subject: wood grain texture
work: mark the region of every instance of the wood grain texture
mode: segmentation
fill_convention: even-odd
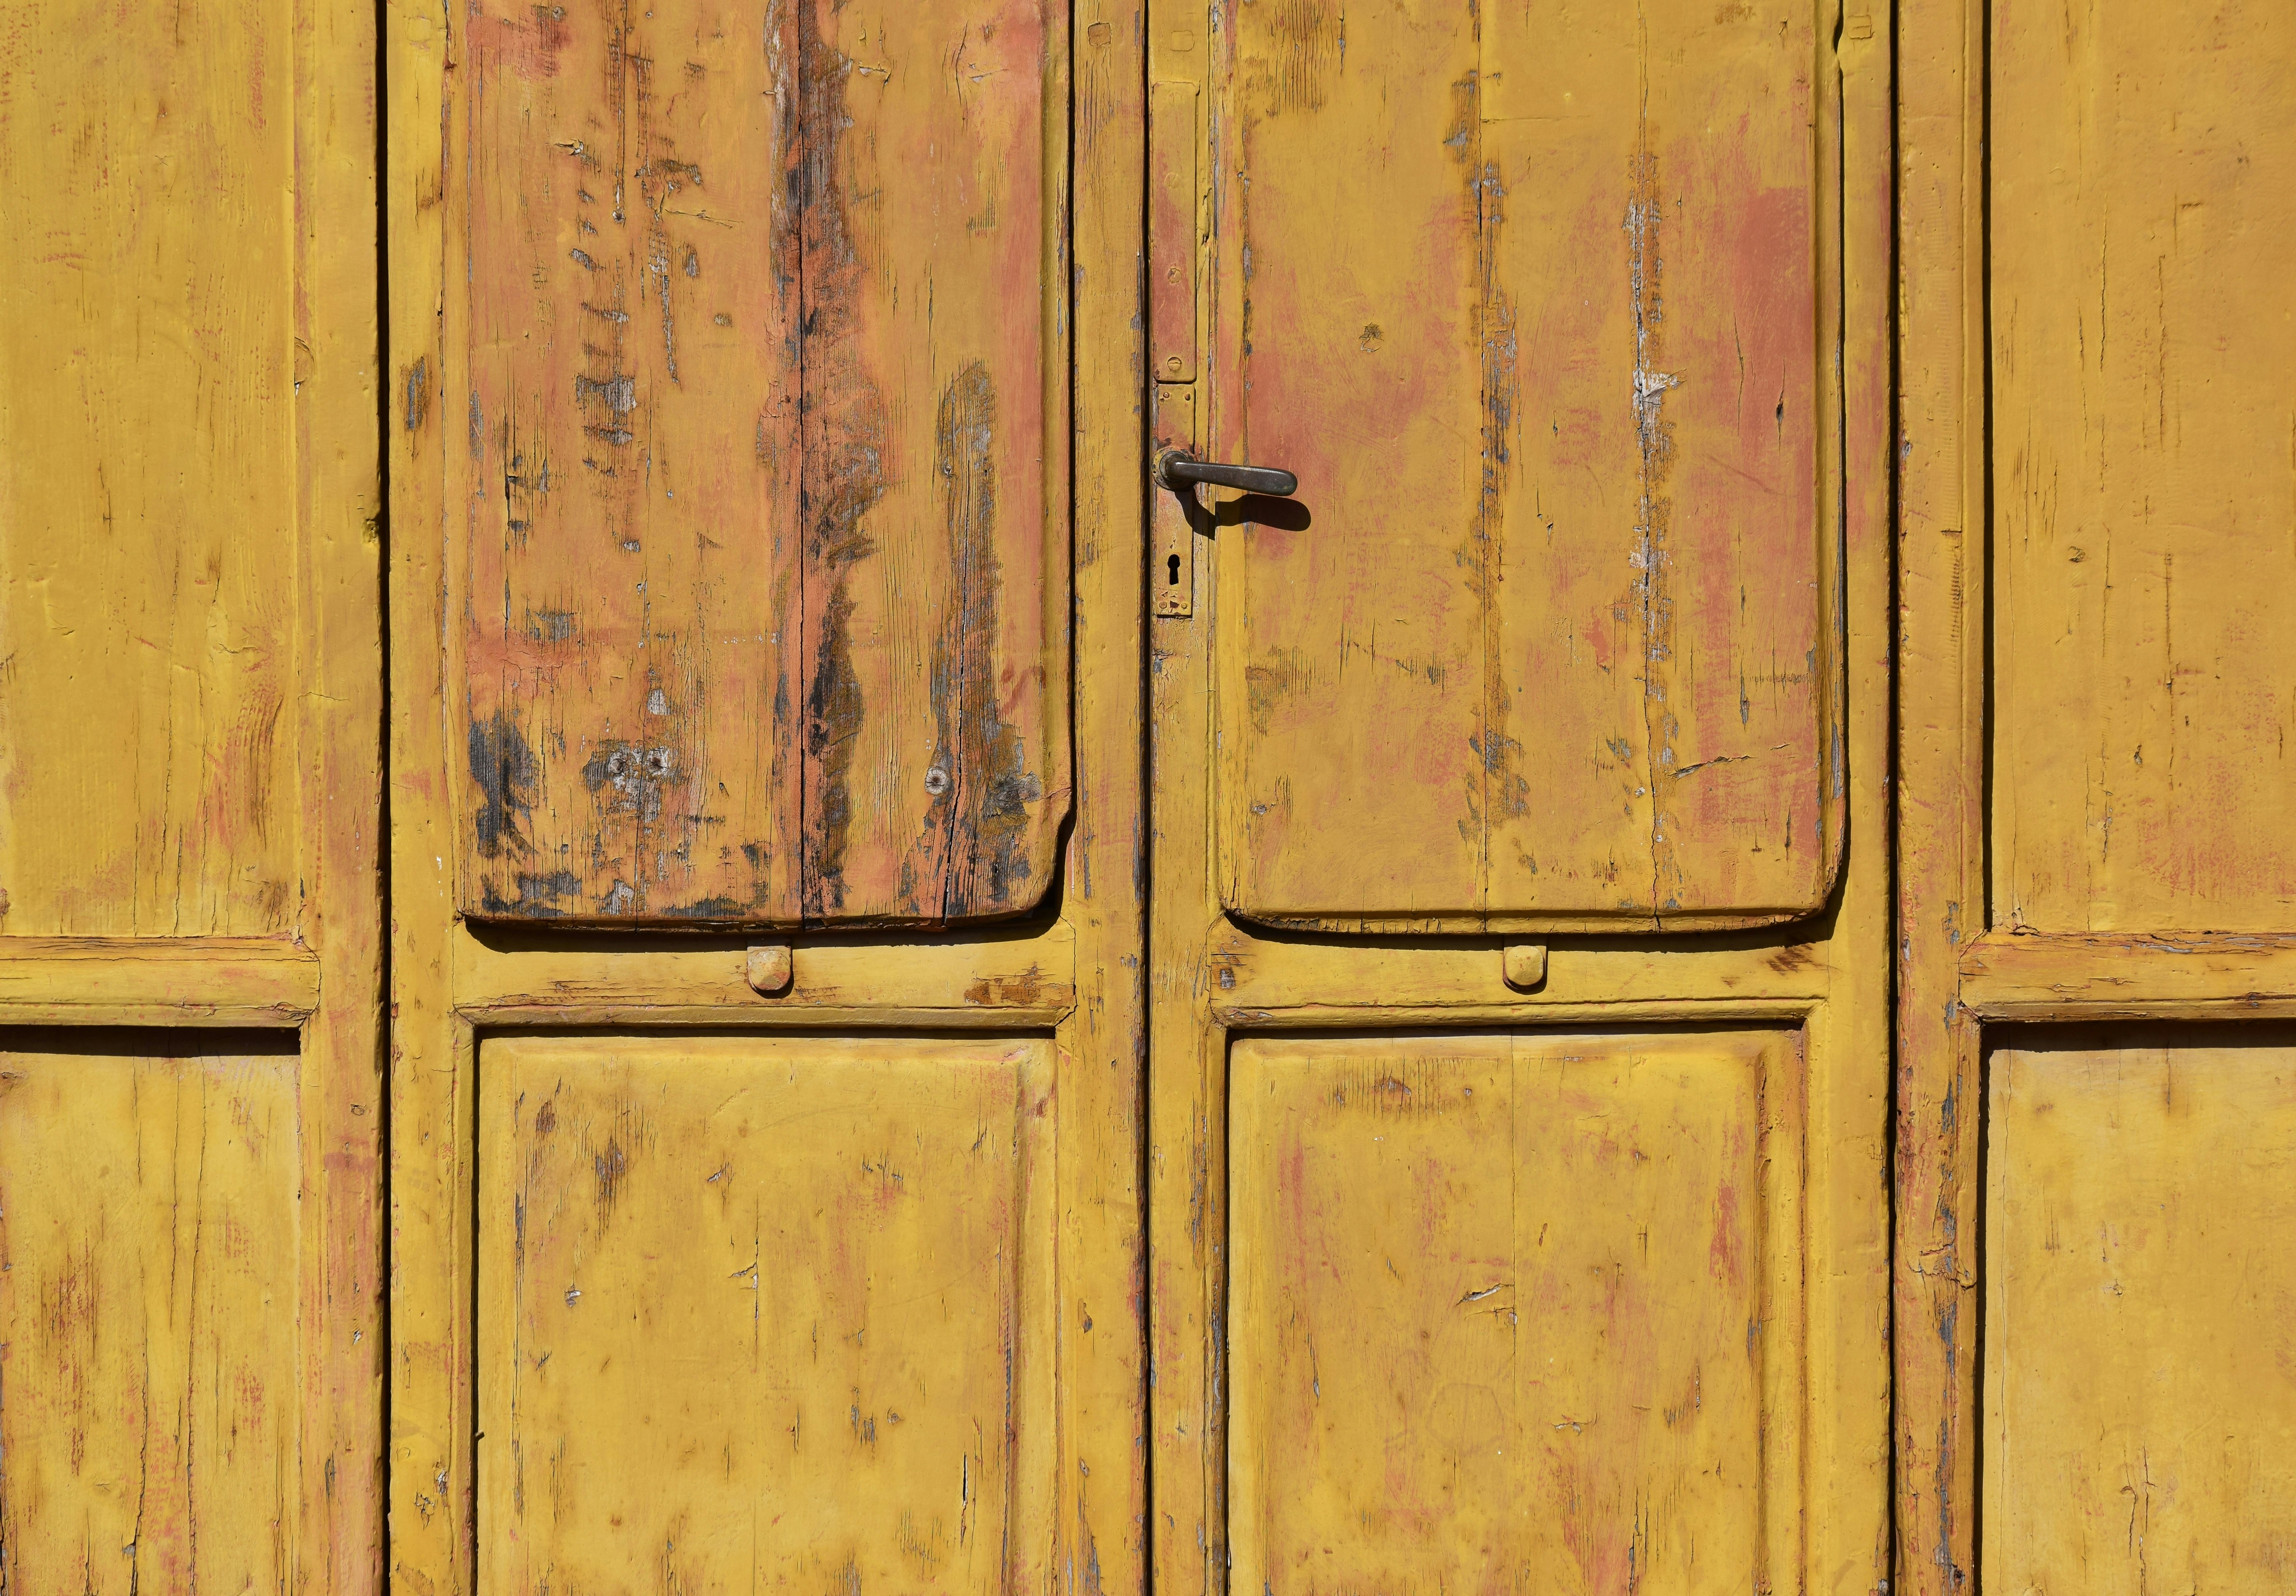
[[[0,356],[0,1003],[10,1024],[74,1027],[17,1046],[41,1056],[20,1084],[0,1176],[23,1291],[42,1245],[79,1248],[95,1260],[77,1329],[94,1338],[72,1435],[49,1426],[54,1366],[6,1380],[0,1579],[10,1590],[374,1589],[381,1580],[381,640],[375,10],[356,0],[99,6],[38,0],[0,14],[0,295],[10,309]],[[215,1034],[245,1024],[273,1027],[254,1042]]]
[[[1682,2],[1595,15],[1532,6],[1242,6],[1224,36],[1212,454],[1295,471],[1298,508],[1237,507],[1221,537],[1219,863],[1224,904],[1259,920],[1304,928],[1418,930],[1765,923],[1816,909],[1835,879],[1846,789],[1840,629],[1840,193],[1814,130],[1833,119],[1837,74],[1810,4],[1714,6]]]
[[[0,290],[10,313],[0,336],[0,929],[11,935],[283,935],[298,923],[298,539],[296,396],[314,358],[298,316],[295,203],[323,204],[324,185],[297,171],[298,6],[290,0],[233,0],[199,16],[70,0],[33,0],[0,17],[0,186],[10,217]]]
[[[1268,580],[1300,634],[1316,638],[1335,606],[1370,593],[1408,633],[1481,650],[1460,549],[1468,526],[1429,532],[1394,478],[1481,510],[1482,290],[1438,266],[1395,267],[1391,297],[1411,337],[1333,294],[1297,301],[1311,349],[1429,365],[1428,323],[1466,392],[1447,435],[1423,417],[1459,396],[1316,394],[1282,424],[1320,430],[1358,476],[1332,494],[1304,483],[1300,512],[1234,500],[1215,509],[1217,558],[1198,562],[1190,615],[1152,619],[1151,1322],[1154,1588],[1180,1594],[1345,1588],[1744,1588],[1754,1567],[1700,1553],[1693,1568],[1580,1557],[1618,1526],[1611,1505],[1536,1477],[1510,1443],[1496,1481],[1445,1452],[1461,1407],[1416,1335],[1488,1281],[1412,1303],[1383,1267],[1311,1281],[1332,1322],[1362,1335],[1352,1387],[1325,1364],[1320,1398],[1352,1428],[1326,1437],[1301,1420],[1300,1336],[1283,1310],[1248,1319],[1244,1295],[1295,1265],[1309,1220],[1267,1195],[1274,1110],[1244,1123],[1244,1057],[1292,1047],[1304,1058],[1415,1033],[1436,1052],[1483,1041],[1456,1034],[1772,1027],[1800,1036],[1790,1071],[1806,1092],[1808,1161],[1779,1190],[1805,1210],[1776,1221],[1800,1272],[1788,1291],[1810,1330],[1764,1327],[1795,1346],[1794,1394],[1755,1391],[1751,1409],[1794,1453],[1775,1501],[1798,1502],[1790,1527],[1756,1524],[1771,1588],[1870,1592],[1895,1577],[1889,1560],[1886,1207],[1888,857],[1847,840],[1840,896],[1803,925],[1688,940],[1670,935],[1698,918],[1613,913],[1564,933],[1558,914],[1365,909],[1288,918],[1236,906],[1232,789],[1240,722],[1237,607],[1258,601],[1253,561],[1277,542],[1323,585]],[[1517,208],[1578,192],[1578,169],[1534,167],[1521,152],[1565,144],[1554,128],[1512,127],[1488,64],[1507,37],[1544,28],[1536,65],[1565,78],[1614,21],[1616,9],[1253,4],[1150,8],[1150,83],[1197,75],[1231,135],[1259,94],[1303,126],[1212,144],[1219,323],[1207,345],[1208,454],[1285,465],[1236,414],[1262,415],[1296,329],[1270,328],[1259,307],[1283,274],[1453,250],[1476,167],[1505,150],[1504,225],[1531,244]],[[1778,78],[1809,85],[1795,138],[1807,135],[1813,256],[1839,239],[1839,282],[1805,258],[1796,269],[1821,330],[1837,288],[1857,312],[1809,346],[1812,364],[1838,361],[1840,424],[1813,422],[1811,568],[1837,552],[1849,614],[1879,615],[1890,602],[1890,54],[1873,13],[1828,10],[1803,22],[1810,53],[1779,53]],[[1338,726],[1296,773],[1317,814],[1387,806],[1382,825],[1298,834],[1366,880],[1460,880],[1470,841],[1421,779],[1431,766],[1412,741],[1457,702]],[[1505,1158],[1463,1134],[1426,1156],[1424,1185],[1333,1157],[1313,1194],[1332,1255],[1381,1244],[1406,1273],[1447,1256],[1419,1216],[1439,1210],[1480,1243],[1505,1226],[1483,1189],[1442,1210],[1447,1171]],[[1889,630],[1865,626],[1833,665],[1856,837],[1888,837]],[[1745,1544],[1747,1516],[1704,1476],[1681,1492],[1654,1483],[1638,1506],[1669,1535],[1665,1555]],[[1704,68],[1690,40],[1744,17],[1667,8],[1651,12],[1653,77]],[[1585,1431],[1608,1489],[1637,1473],[1664,1482],[1681,1454],[1598,1436]],[[1554,930],[1547,981],[1531,994],[1508,988],[1495,936]],[[1316,194],[1380,192],[1392,203],[1297,207],[1290,233],[1259,230],[1257,208],[1293,185]],[[1603,1344],[1574,1366],[1591,1386],[1641,1379],[1644,1368]],[[1517,335],[1520,381],[1563,386],[1582,375]],[[1641,454],[1631,447],[1601,467],[1611,503],[1637,503]],[[1369,698],[1371,636],[1358,627],[1346,680]],[[1341,523],[1365,503],[1411,505],[1371,533]],[[1358,446],[1377,429],[1413,430],[1409,446],[1376,457]],[[1580,251],[1617,249],[1629,192],[1622,179],[1605,236]],[[1300,552],[1332,530],[1353,566]],[[1542,720],[1512,721],[1536,772]],[[1515,328],[1572,306],[1516,301]],[[1556,1439],[1551,1421],[1527,1427],[1526,1453]],[[1519,595],[1546,584],[1501,560]],[[1383,1428],[1342,1404],[1385,1403]],[[1527,1185],[1550,1179],[1552,1160],[1525,1164]],[[1359,348],[1366,323],[1382,328],[1382,355]],[[1519,473],[1531,446],[1512,438],[1506,462]],[[1483,114],[1429,115],[1479,96]],[[1701,1235],[1716,1218],[1679,1195]],[[1631,358],[1617,396],[1632,423]],[[1557,1142],[1594,1124],[1545,1125]],[[1247,1230],[1274,1210],[1275,1240]],[[1149,282],[1165,275],[1152,236]]]
[[[438,405],[468,446],[448,453],[454,666],[446,708],[460,795],[458,905],[471,915],[633,921],[939,923],[1015,914],[1041,898],[1069,805],[1067,352],[1060,271],[1065,38],[1039,0],[974,9],[677,0],[644,8],[587,3],[471,17],[457,94],[469,141],[453,158],[447,232],[468,311],[433,398],[426,366],[408,372],[410,427]]]
[[[305,1409],[301,1195],[305,1151],[293,1045],[241,1032],[174,1044],[164,1033],[12,1032],[0,1053],[0,1539],[10,1590],[106,1592],[300,1588],[322,1566],[306,1533],[302,1501],[323,1470]]]
[[[1052,1206],[1048,1043],[730,1038],[535,1040],[491,1041],[482,1045],[479,1232],[481,1587],[498,1594],[567,1588],[1035,1590],[1047,1576]]]
[[[769,997],[756,991],[747,978],[748,945],[498,949],[462,933],[452,943],[458,1002],[470,1012],[496,1023],[570,1024],[637,1023],[675,1010],[680,1023],[888,1024],[1010,1030],[1057,1024],[1076,1004],[1076,937],[1072,926],[1058,922],[1041,937],[1013,939],[960,935],[906,940],[895,949],[839,941],[787,949],[784,981]]]
[[[2273,245],[2286,214],[2284,81],[2296,54],[2280,9],[2100,4],[2062,12],[1929,0],[1900,10],[1903,307],[1897,1387],[1900,1583],[1910,1592],[2120,1585],[2149,1509],[2141,1466],[2118,1504],[2097,1505],[2109,1454],[2156,1395],[2179,1403],[2175,1424],[2208,1426],[2202,1387],[2128,1394],[2080,1267],[2156,1269],[2138,1232],[2161,1234],[2162,1159],[2197,1144],[2093,1083],[2050,1109],[2103,1165],[2077,1168],[2033,1100],[1980,1114],[1990,1022],[2280,1014],[2286,869],[2269,816],[2281,804],[2284,675],[2275,643],[2292,496],[2284,381],[2287,307]],[[2137,1576],[2140,1587],[2221,1584],[2210,1558],[2244,1556],[2246,1509],[2229,1498],[2239,1459],[2212,1440],[2210,1461],[2161,1518],[2160,1557]],[[2253,1104],[2244,1145],[2227,1130],[2210,1175],[2270,1165],[2277,1123]],[[2054,1240],[2037,1215],[2128,1215],[2087,1243]],[[2185,1296],[2198,1325],[2223,1315],[2164,1264],[2160,1287]],[[2169,1543],[2181,1535],[2207,1540],[2207,1554],[2177,1568]],[[2023,1329],[2003,1341],[1994,1315],[2021,1300]],[[2033,1349],[2039,1333],[2070,1342],[2063,1368]],[[2037,1159],[2004,1168],[2005,1125]],[[2163,1330],[2135,1308],[2122,1323],[2132,1338]]]
[[[2284,251],[2296,216],[2296,12],[2270,0],[2211,6],[2104,0],[2060,14],[2001,4],[1993,20],[1992,353],[1997,495],[1995,923],[2047,931],[2296,929],[2296,848],[2284,826],[2261,823],[2296,796],[2296,405],[2287,378],[2296,361],[2296,302]]]
[[[760,937],[562,937],[552,927],[457,927],[468,727],[459,712],[393,717],[393,1586],[428,1596],[475,1592],[488,1580],[474,1469],[480,1274],[475,1252],[480,1169],[480,1037],[582,1022],[662,1032],[699,1026],[839,1036],[920,1027],[1037,1034],[1059,1076],[1057,1168],[1046,1159],[1060,1330],[1047,1337],[1046,1393],[1015,1464],[1038,1490],[1037,1530],[1015,1538],[1034,1567],[1109,1592],[1140,1589],[1146,1534],[1138,1144],[1142,1071],[1141,539],[1138,278],[1144,156],[1141,46],[1133,16],[1081,0],[1049,15],[1028,67],[994,72],[1015,31],[996,14],[924,5],[882,18],[852,4],[819,17],[845,43],[847,106],[939,92],[959,44],[968,50],[963,91],[1009,171],[1039,159],[1046,230],[1071,215],[1063,185],[1075,182],[1074,240],[1037,235],[1053,281],[1072,275],[1078,355],[1032,357],[1028,380],[1050,385],[1046,418],[1075,392],[1074,630],[1078,784],[1061,865],[1060,914],[964,935],[795,939],[792,984],[770,999],[746,985],[741,951]],[[414,706],[451,700],[463,547],[446,529],[462,523],[469,447],[462,394],[439,404],[437,374],[474,346],[463,254],[447,242],[475,98],[463,11],[430,0],[390,0],[391,231],[393,518],[392,603],[394,697]],[[839,159],[857,238],[932,239],[938,335],[913,318],[916,270],[898,279],[904,359],[942,356],[970,310],[951,299],[968,250],[1004,248],[987,233],[955,243],[910,184],[951,188],[948,139],[935,168],[855,120]],[[856,604],[886,603],[882,657],[926,678],[947,613],[943,594],[913,578],[903,590],[874,555],[850,567]],[[1029,593],[1007,547],[1004,615],[1041,603],[1055,662],[1066,669],[1070,602],[1066,489],[1047,485],[1062,565]],[[1034,283],[994,300],[1000,338],[1067,309]],[[1013,78],[1039,70],[1043,150],[995,120],[1035,89]],[[921,474],[893,485],[885,502],[942,512],[930,452]],[[884,819],[874,786],[856,786],[853,835]],[[1067,470],[1066,421],[1046,419],[1050,474]],[[872,1479],[824,1469],[818,1490],[865,1493]],[[1047,693],[1050,738],[1070,733],[1064,689]],[[937,421],[931,393],[885,424]],[[863,288],[890,282],[882,261],[863,261]],[[936,29],[940,42],[919,53],[902,42]],[[702,284],[724,258],[704,241]],[[1035,690],[1015,667],[1014,706]],[[770,6],[750,21],[798,24]]]
[[[1144,546],[1143,371],[1144,331],[1140,287],[1146,155],[1144,51],[1138,10],[1121,0],[1077,0],[1066,10],[1072,67],[1065,94],[1072,120],[1073,417],[1077,804],[1062,880],[1062,916],[1075,927],[1074,1008],[1056,1029],[1059,1210],[1058,1450],[1055,1581],[1081,1592],[1127,1592],[1147,1589],[1150,1577],[1147,1316],[1146,1124],[1148,821],[1143,673],[1148,623],[1140,597]]]
[[[1980,1027],[1960,1000],[1958,956],[1986,923],[1986,415],[1983,229],[1985,0],[1909,0],[1896,11],[1898,295],[1898,514],[1893,845],[1896,1118],[1893,1169],[1894,1589],[1915,1596],[1962,1596],[1975,1580],[1978,1306]]]
[[[1238,1042],[1232,1062],[1231,1538],[1239,1587],[1295,1593],[1355,1586],[1431,1592],[1457,1588],[1743,1590],[1791,1586],[1800,1555],[1800,1049],[1787,1038],[1747,1032],[1667,1036],[1480,1035]]]
[[[2296,1426],[2296,1038],[2285,1027],[2079,1033],[1990,1055],[1986,1232],[1983,1584],[1993,1591],[2078,1589],[2107,1596],[2162,1590],[2283,1589],[2296,1580],[2296,1546],[2286,1528],[2296,1510],[2296,1466],[2286,1440]]]
[[[2163,937],[2103,935],[2077,937],[1988,934],[1964,949],[1960,969],[1959,1004],[1987,1021],[2178,1018],[2284,1018],[2296,1011],[2296,937],[2240,933]]]

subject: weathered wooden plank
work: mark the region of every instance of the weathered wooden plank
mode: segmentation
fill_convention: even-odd
[[[1699,1036],[1501,1035],[1238,1042],[1232,1076],[1231,1535],[1238,1584],[1283,1593],[1367,1581],[1387,1590],[1434,1592],[1505,1579],[1540,1589],[1762,1588],[1795,1584],[1800,1512],[1800,1283],[1799,1050],[1775,1036],[1744,1031]]]
[[[1066,352],[1056,253],[1064,104],[1046,92],[1060,49],[1040,0],[970,10],[675,1],[642,9],[595,1],[470,20],[467,151],[450,176],[451,233],[467,254],[468,328],[449,367],[468,379],[468,449],[449,531],[462,681],[450,691],[454,736],[467,742],[458,900],[466,913],[618,921],[959,921],[1028,909],[1053,875],[1055,831],[1067,812],[1067,491],[1060,418]]]
[[[283,935],[298,922],[298,540],[296,394],[314,359],[298,317],[295,198],[318,204],[314,175],[297,168],[297,6],[289,0],[236,0],[189,17],[73,0],[30,0],[0,20],[7,114],[0,117],[0,192],[7,195],[9,246],[0,258],[0,430],[9,444],[0,454],[0,929],[12,935]]]
[[[381,696],[374,7],[342,0],[247,0],[192,7],[37,0],[0,15],[0,210],[9,222],[0,348],[0,1001],[12,1024],[81,1027],[19,1093],[0,1182],[52,1182],[6,1215],[94,1247],[106,1295],[82,1325],[110,1347],[85,1375],[91,1451],[39,1421],[51,1369],[8,1380],[0,1582],[27,1589],[373,1588],[382,1570],[380,1178]],[[221,1027],[301,1028],[299,1065],[258,1058],[242,1082]],[[219,1119],[236,1104],[260,1147],[241,1158]],[[148,1025],[105,1054],[84,1027]]]
[[[952,936],[905,941],[895,948],[833,940],[793,949],[789,982],[767,997],[753,989],[747,977],[748,947],[728,940],[680,948],[496,948],[459,934],[451,945],[457,1004],[494,1022],[595,1024],[676,1010],[685,1024],[706,1015],[712,1023],[835,1026],[873,1012],[875,1024],[1019,1027],[1058,1022],[1076,1003],[1077,938],[1072,927],[1061,922],[1037,939]]]
[[[1984,1344],[1983,1584],[1993,1591],[2078,1587],[2104,1596],[2179,1589],[2281,1589],[2296,1577],[2296,1553],[2284,1529],[2296,1508],[2296,1389],[2289,1323],[2296,1287],[2296,1054],[2286,1026],[2259,1026],[2238,1033],[2127,1027],[1998,1051],[1989,1060]]]
[[[1144,547],[1141,262],[1145,129],[1144,48],[1138,10],[1123,0],[1077,0],[1065,12],[1071,54],[1057,98],[1071,108],[1073,198],[1046,225],[1074,216],[1063,260],[1073,284],[1072,366],[1066,413],[1073,444],[1076,800],[1062,870],[1062,917],[1074,927],[1074,1007],[1055,1031],[1059,1254],[1056,1393],[1060,1451],[1051,1466],[1061,1485],[1054,1526],[1055,1583],[1113,1593],[1147,1589],[1150,1542],[1145,1191],[1148,838],[1143,670],[1148,626],[1139,598]]]
[[[11,1588],[91,1592],[295,1588],[316,1572],[303,1501],[321,1473],[301,1363],[303,1133],[292,1035],[227,1034],[172,1045],[163,1032],[12,1032],[0,1058],[0,1532]]]
[[[1912,0],[1896,12],[1899,335],[1894,810],[1896,1139],[1893,1163],[1894,1588],[1925,1596],[1964,1596],[1974,1580],[1978,1200],[1979,1116],[1966,1108],[1980,1095],[1978,1025],[1958,1001],[1958,953],[1984,926],[1986,389],[1983,379],[1984,0]]]
[[[1047,1043],[716,1039],[500,1041],[482,1046],[479,1232],[480,1528],[484,1584],[496,1591],[665,1583],[672,1588],[1035,1590],[1045,1578],[1051,1488],[1051,1049]]]
[[[2048,931],[2296,929],[2296,846],[2276,817],[2296,794],[2296,544],[2289,374],[2296,352],[2285,241],[2296,223],[2295,12],[2272,0],[2205,6],[2101,0],[2064,14],[1997,6],[1993,32],[1992,348],[1998,681],[1993,859],[1997,922]]]
[[[1814,6],[1789,0],[1717,9],[1683,2],[1634,12],[1501,8],[1259,6],[1236,12],[1223,164],[1250,176],[1222,188],[1223,264],[1213,452],[1294,470],[1302,509],[1242,511],[1222,537],[1221,854],[1225,903],[1263,921],[1332,929],[1751,924],[1806,913],[1824,899],[1839,862],[1844,797],[1839,576],[1838,192],[1825,187],[1816,129],[1830,117]]]

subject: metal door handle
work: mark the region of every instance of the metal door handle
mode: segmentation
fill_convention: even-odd
[[[1298,479],[1292,473],[1280,469],[1198,461],[1183,449],[1167,448],[1159,454],[1155,466],[1156,481],[1165,488],[1179,490],[1197,483],[1226,487],[1248,492],[1279,496],[1290,496],[1297,491]]]

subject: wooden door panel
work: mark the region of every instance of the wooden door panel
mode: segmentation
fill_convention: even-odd
[[[2296,1511],[2296,1466],[2285,1441],[2296,1425],[2296,1267],[2287,1241],[2296,1230],[2296,1042],[2285,1026],[2166,1029],[2141,1026],[2020,1035],[1989,1055],[1985,1267],[1984,1582],[1990,1590],[2044,1589],[2072,1578],[2100,1596],[2161,1587],[2278,1589],[2296,1578],[2296,1548],[2284,1528]]]
[[[2296,160],[2296,12],[2275,4],[2170,7],[2109,0],[2070,20],[2003,6],[1994,29],[1996,118],[2006,130],[1995,160],[1992,254],[1998,582],[1995,888],[2002,923],[2040,931],[2296,930],[2296,851],[2284,827],[2258,821],[2284,809],[2292,785],[2289,733],[2296,722],[2296,490],[2287,372],[2296,364],[2296,300],[2281,251],[2296,221],[2296,191],[2281,176]]]
[[[308,1161],[294,1042],[277,1034],[19,1031],[0,1035],[0,1365],[6,1393],[0,1409],[0,1536],[12,1589],[88,1591],[289,1589],[313,1571],[297,1527],[305,1498],[322,1490],[320,1458],[306,1447],[303,1322],[319,1300],[307,1264],[299,1202]]]
[[[496,1592],[667,1583],[677,1590],[781,1586],[996,1591],[1035,1589],[1049,1510],[1050,1044],[1043,1041],[690,1037],[643,1039],[531,1037],[482,1043],[478,1226],[480,1589]]]
[[[2026,5],[1959,0],[1927,9],[1905,55],[1906,164],[1900,738],[1897,1393],[1901,1584],[1914,1592],[2285,1588],[2296,1575],[2284,1524],[2296,1500],[2286,1439],[2296,1412],[2285,1325],[2296,1206],[2289,1202],[2296,864],[2278,818],[2290,804],[2292,432],[2292,294],[2282,242],[2296,213],[2286,169],[2296,151],[2296,17],[2275,0],[2106,0],[2045,18]]]
[[[295,212],[278,197],[296,190],[295,4],[287,0],[232,4],[207,25],[142,47],[126,42],[137,8],[50,2],[20,12],[9,32],[9,100],[52,110],[0,119],[0,181],[15,242],[0,258],[0,298],[11,309],[0,361],[0,929],[11,936],[281,936],[297,925],[297,571],[308,554],[298,536],[298,394],[313,356],[292,292],[298,264]]]
[[[985,11],[678,0],[638,11],[589,3],[472,17],[457,109],[470,147],[447,180],[457,269],[439,395],[421,363],[407,374],[410,429],[437,403],[468,447],[451,449],[449,741],[461,749],[458,904],[469,915],[640,922],[950,921],[1010,915],[1035,905],[1050,879],[1069,795],[1067,362],[1059,252],[1065,126],[1062,29],[1042,0],[1007,0]]]
[[[381,686],[376,8],[362,0],[25,0],[0,16],[0,1584],[10,1592],[373,1591],[382,1579]]]
[[[1499,1034],[1238,1041],[1231,1057],[1230,1531],[1238,1586],[1284,1593],[1365,1584],[1396,1589],[1478,1588],[1740,1590],[1792,1584],[1800,1505],[1800,1044],[1793,1033],[1727,1031],[1635,1035]]]
[[[1220,241],[1210,381],[1213,453],[1295,471],[1305,513],[1239,508],[1221,536],[1219,858],[1224,905],[1259,921],[1328,929],[1757,924],[1815,910],[1834,880],[1844,798],[1840,579],[1839,170],[1824,135],[1837,97],[1809,4],[1716,7],[1685,1],[1655,8],[1505,6],[1242,7],[1226,34],[1217,167],[1250,174],[1213,188]]]

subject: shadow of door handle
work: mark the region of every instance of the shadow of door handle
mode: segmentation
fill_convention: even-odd
[[[1157,482],[1167,488],[1184,492],[1197,484],[1219,486],[1262,495],[1288,496],[1297,492],[1298,479],[1292,473],[1280,469],[1198,461],[1184,450],[1168,447],[1159,454],[1153,469]]]

